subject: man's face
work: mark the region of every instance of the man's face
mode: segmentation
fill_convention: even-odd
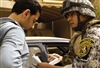
[[[22,27],[26,30],[32,28],[34,28],[34,26],[40,15],[40,13],[38,11],[36,14],[32,15],[29,13],[27,15],[23,22],[23,23]]]

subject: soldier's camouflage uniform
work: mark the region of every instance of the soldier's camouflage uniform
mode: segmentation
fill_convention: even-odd
[[[88,28],[87,27],[85,31],[86,31],[83,35],[81,32],[77,33],[71,41],[71,45],[70,45],[72,49],[71,48],[69,54],[65,55],[63,64],[67,66],[62,67],[65,68],[100,68],[100,21],[98,20],[96,20],[91,23],[96,22],[94,24],[90,24]],[[67,64],[72,64],[70,65]]]
[[[80,44],[80,41],[78,41],[79,43],[78,44],[80,45],[80,49],[79,52],[81,50],[83,54],[83,57],[82,54],[80,56],[79,53],[73,61],[73,68],[100,68],[100,24],[96,24],[92,26],[91,25],[88,29],[87,27],[85,34],[83,34],[83,39],[82,39]],[[77,46],[77,45],[74,44],[74,46],[78,47]],[[76,40],[76,41],[80,39],[79,38],[77,39]],[[84,40],[84,39],[88,39],[88,40]],[[81,45],[83,46],[85,47],[81,47]],[[91,41],[88,41],[89,39]],[[78,37],[80,37],[79,35]],[[78,49],[77,47],[76,49]]]

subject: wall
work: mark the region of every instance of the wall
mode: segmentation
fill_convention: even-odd
[[[33,36],[45,36],[43,35],[48,36],[53,36],[54,33],[54,36],[59,37],[65,38],[69,38],[70,39],[72,35],[72,31],[66,19],[65,18],[63,19],[57,20],[52,22],[46,23],[39,23],[35,26],[36,28],[35,29],[31,30],[28,30],[27,32],[27,36],[31,35],[31,36],[35,35]],[[38,27],[36,27],[36,26],[37,26]],[[37,32],[36,33],[36,31],[37,31]]]
[[[62,20],[54,21],[53,25],[54,23],[53,27],[54,25],[53,29],[53,33],[54,31],[55,36],[60,37],[67,38],[71,38],[71,35],[72,31],[66,19],[60,19]]]
[[[96,15],[96,19],[100,20],[100,5],[99,7],[100,3],[100,0],[94,0],[94,2],[93,3]]]

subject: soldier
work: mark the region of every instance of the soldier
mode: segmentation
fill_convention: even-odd
[[[48,63],[40,63],[38,64],[38,68],[48,68],[46,67],[51,68],[100,68],[100,23],[99,25],[100,21],[98,20],[93,20],[96,16],[94,11],[94,7],[93,6],[89,0],[65,0],[63,3],[62,11],[61,12],[63,15],[67,20],[74,31],[78,32],[79,33],[75,35],[71,40],[70,51],[72,55],[73,53],[74,57],[73,61],[71,65],[67,65],[63,67],[49,65]]]

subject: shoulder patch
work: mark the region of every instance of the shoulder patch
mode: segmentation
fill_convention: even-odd
[[[84,38],[80,43],[80,49],[78,53],[78,57],[82,58],[82,57],[86,56],[89,52],[93,44],[94,45],[95,44],[94,40],[90,38]]]

